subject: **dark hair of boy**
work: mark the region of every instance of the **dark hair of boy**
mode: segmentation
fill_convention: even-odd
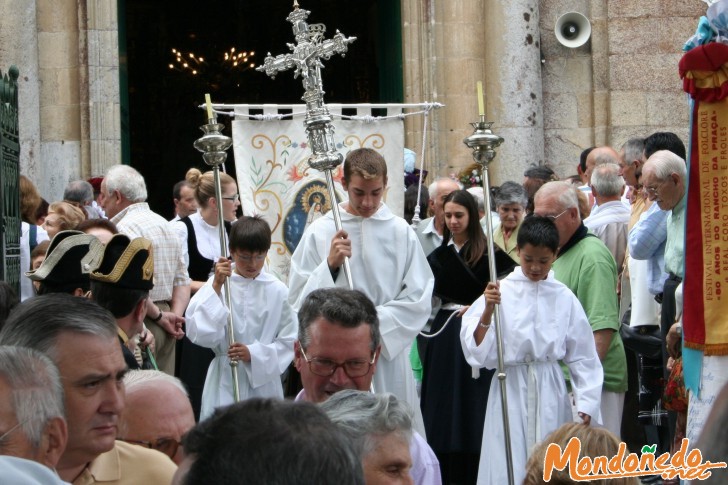
[[[269,224],[258,214],[253,216],[241,216],[232,226],[229,236],[229,247],[231,251],[236,250],[244,250],[254,252],[267,252],[271,246],[271,230]]]
[[[522,248],[528,244],[534,247],[546,247],[557,253],[559,245],[559,232],[554,222],[547,217],[535,216],[533,215],[525,218],[520,227],[517,238],[517,247]]]

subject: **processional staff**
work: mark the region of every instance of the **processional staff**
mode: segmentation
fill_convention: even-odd
[[[222,192],[220,178],[220,166],[224,164],[227,157],[227,151],[232,144],[232,139],[222,134],[223,124],[218,123],[211,106],[210,95],[205,94],[208,123],[199,127],[205,134],[194,142],[194,147],[203,154],[204,161],[213,168],[215,195],[218,207],[218,226],[221,254],[224,258],[229,258],[222,208]],[[223,283],[223,292],[228,310],[227,333],[229,346],[235,345],[235,338],[232,306],[228,279],[226,277]],[[233,395],[235,403],[240,401],[237,361],[230,360],[233,388]]]
[[[299,8],[298,2],[294,0],[293,10],[286,19],[291,23],[297,44],[287,44],[292,53],[279,55],[274,58],[269,52],[264,60],[264,64],[255,69],[275,78],[278,73],[295,67],[294,78],[301,76],[305,92],[302,98],[306,104],[306,116],[304,122],[309,143],[312,153],[308,160],[309,165],[325,174],[336,230],[341,231],[342,225],[334,186],[332,170],[343,162],[343,156],[335,150],[333,135],[332,117],[323,101],[324,94],[321,77],[322,59],[327,60],[333,55],[338,53],[344,56],[348,49],[348,44],[356,40],[356,37],[346,37],[337,30],[332,39],[323,39],[326,29],[323,24],[308,24],[306,20],[311,11]],[[349,288],[353,290],[353,282],[348,257],[342,264]]]
[[[483,99],[482,82],[477,83],[479,114],[479,121],[471,124],[475,130],[473,134],[467,137],[462,141],[473,150],[473,159],[481,167],[486,217],[490,281],[497,282],[497,276],[495,260],[495,251],[492,237],[493,233],[492,212],[490,193],[489,172],[489,165],[496,156],[495,149],[503,142],[503,138],[493,133],[490,129],[492,122],[486,122]],[[509,485],[514,485],[513,463],[508,412],[506,389],[506,376],[503,353],[503,346],[499,310],[496,306],[493,314],[497,348],[498,370],[497,375],[500,385],[505,447]]]

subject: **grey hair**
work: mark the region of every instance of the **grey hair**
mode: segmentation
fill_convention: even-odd
[[[459,189],[462,189],[463,187],[461,183],[449,177],[439,177],[428,186],[428,190],[429,196],[431,200],[436,200],[438,191],[437,189],[439,182],[444,181],[450,181],[455,182]]]
[[[92,300],[63,293],[52,293],[31,298],[19,304],[14,310],[0,332],[0,345],[13,345],[31,348],[40,351],[55,361],[56,356],[55,347],[58,337],[65,332],[85,334],[104,338],[115,339],[117,335],[116,321],[111,313],[104,309]]]
[[[472,195],[475,200],[477,207],[478,211],[485,212],[484,191],[482,187],[471,187],[465,190]]]
[[[189,397],[186,389],[183,383],[177,378],[157,370],[129,370],[124,376],[123,380],[126,394],[128,395],[138,390],[142,390],[147,388],[156,386],[161,383],[167,383],[173,386],[182,392],[185,396]]]
[[[9,384],[12,406],[21,429],[33,448],[37,449],[41,444],[44,430],[49,421],[55,418],[65,419],[64,404],[64,394],[58,370],[51,360],[40,352],[29,348],[10,346],[0,346],[0,376]]]
[[[623,177],[619,175],[619,165],[612,163],[608,163],[596,166],[591,176],[591,185],[595,190],[598,195],[605,197],[621,196],[625,183]]]
[[[82,204],[90,202],[94,199],[93,194],[93,186],[88,182],[84,180],[77,180],[69,182],[64,191],[63,200],[77,202]]]
[[[545,184],[540,188],[534,197],[534,201],[548,197],[554,197],[562,209],[579,208],[578,189],[572,184],[562,181],[552,181]]]
[[[135,203],[147,201],[147,191],[145,181],[142,175],[136,170],[130,166],[126,165],[113,165],[107,172],[104,179],[108,192],[110,193],[117,190],[127,199]]]
[[[632,166],[636,160],[641,160],[644,150],[645,139],[641,138],[631,138],[624,143],[621,149],[623,151],[624,161],[627,166]]]
[[[666,180],[671,174],[676,173],[683,181],[687,175],[687,170],[685,162],[681,157],[668,150],[661,150],[654,153],[647,161],[646,166],[649,165],[655,173],[655,177],[660,181]]]
[[[495,201],[496,207],[512,204],[518,204],[525,208],[528,203],[528,197],[526,191],[522,185],[512,181],[507,181],[500,185],[500,186],[496,192],[495,197]]]
[[[381,339],[379,328],[379,321],[376,308],[370,299],[360,291],[341,288],[321,288],[310,293],[305,299],[298,313],[299,328],[298,335],[299,342],[304,351],[308,348],[310,341],[309,327],[320,317],[335,325],[347,328],[356,328],[362,325],[370,325],[371,341],[370,349],[374,352],[379,346]]]
[[[353,442],[356,450],[363,458],[374,449],[378,438],[391,433],[396,433],[409,443],[412,436],[412,419],[413,413],[404,401],[398,400],[392,393],[373,394],[369,392],[349,389],[340,391],[334,394],[320,405],[331,421],[337,425]]]

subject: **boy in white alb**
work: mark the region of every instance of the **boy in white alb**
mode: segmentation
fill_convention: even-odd
[[[518,252],[521,266],[499,283],[489,283],[484,293],[462,317],[461,341],[466,360],[475,367],[498,368],[495,331],[490,330],[495,304],[499,305],[508,405],[508,413],[515,483],[521,483],[525,477],[526,463],[533,446],[561,425],[573,420],[572,409],[559,360],[569,367],[577,411],[583,422],[588,425],[593,417],[598,423],[603,375],[591,328],[579,301],[565,285],[555,280],[551,267],[558,251],[559,235],[555,223],[546,217],[530,216],[522,223],[517,240]],[[508,483],[504,442],[500,381],[493,378],[488,400],[478,478],[478,485]]]
[[[434,278],[414,231],[402,218],[394,215],[382,200],[387,182],[387,168],[383,157],[373,149],[361,148],[350,152],[345,159],[342,185],[348,194],[348,201],[340,203],[343,230],[337,232],[331,211],[311,224],[304,233],[292,257],[289,280],[290,294],[289,299],[294,310],[298,311],[307,295],[316,289],[337,286],[346,288],[347,282],[341,267],[345,258],[349,257],[354,288],[363,292],[376,305],[382,337],[382,353],[373,382],[375,392],[391,392],[399,399],[406,401],[415,411],[415,429],[424,435],[424,428],[414,379],[408,357],[410,348],[419,332],[429,319]]]
[[[241,400],[257,397],[284,397],[280,377],[293,359],[293,344],[297,335],[297,320],[288,303],[288,290],[283,283],[263,270],[267,252],[271,244],[271,229],[263,218],[242,216],[232,227],[229,237],[230,253],[235,265],[221,257],[215,265],[215,273],[191,300],[186,312],[187,335],[194,344],[213,349],[216,355],[209,368],[203,391],[200,419],[206,419],[216,408],[234,403],[230,360],[237,361],[239,390]],[[223,301],[221,290],[225,278],[229,278],[229,286],[233,308],[234,344],[229,347],[227,334],[228,310]]]

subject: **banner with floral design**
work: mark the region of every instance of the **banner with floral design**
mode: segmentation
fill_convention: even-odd
[[[263,121],[236,119],[232,125],[236,174],[243,210],[246,215],[257,214],[264,216],[272,228],[272,246],[268,256],[268,271],[287,283],[291,256],[307,226],[331,209],[332,202],[328,193],[324,174],[309,167],[307,160],[311,153],[303,124],[303,116],[292,119]],[[404,130],[402,118],[390,118],[371,122],[340,120],[334,120],[336,148],[345,157],[350,150],[362,147],[374,148],[384,156],[388,167],[388,184],[384,199],[395,214],[403,215],[403,176]],[[338,198],[343,201],[348,197],[341,185],[343,163],[333,173]]]

